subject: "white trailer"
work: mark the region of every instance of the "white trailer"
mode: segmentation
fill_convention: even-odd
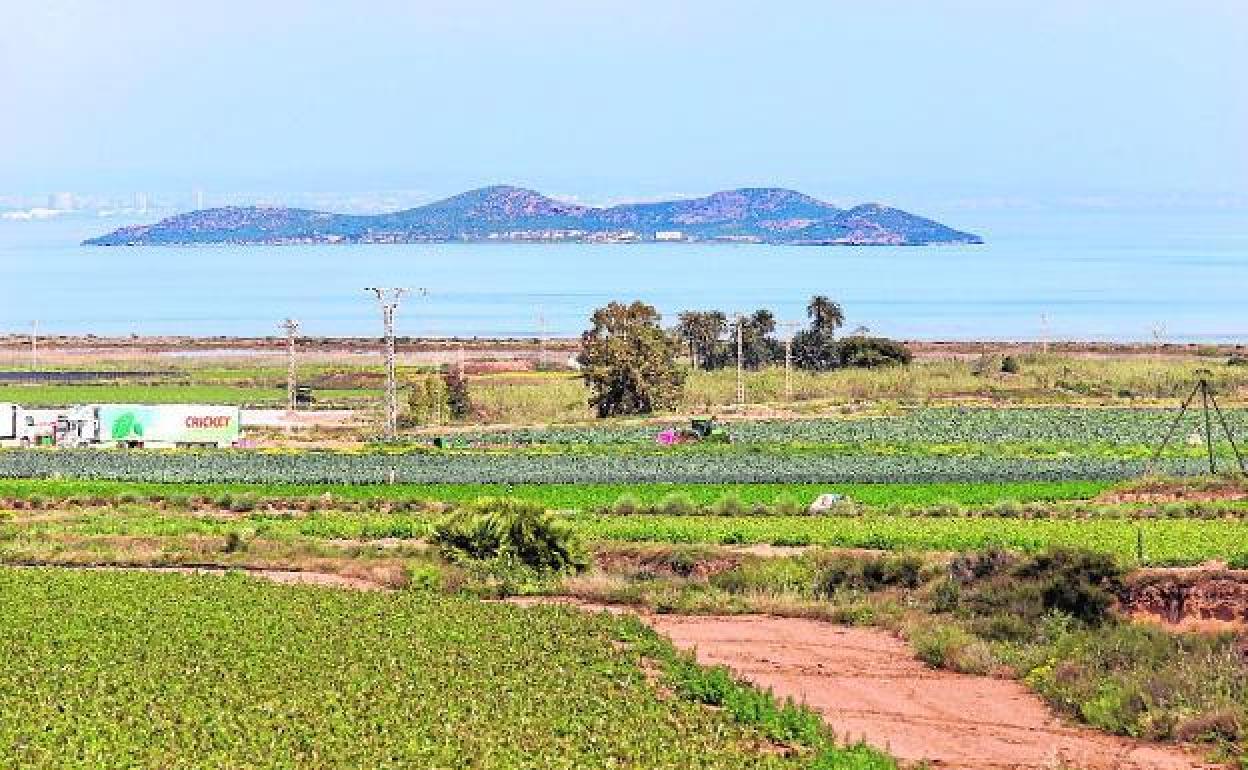
[[[125,404],[98,404],[75,408],[65,415],[58,430],[58,442],[69,446],[108,445],[123,447],[178,448],[187,447],[231,447],[240,439],[240,408],[233,406],[190,404],[149,405]]]

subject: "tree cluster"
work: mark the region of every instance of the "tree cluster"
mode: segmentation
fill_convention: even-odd
[[[777,322],[769,310],[761,309],[732,321],[721,310],[692,311],[681,313],[674,331],[694,367],[707,371],[736,366],[738,354],[737,333],[740,326],[742,365],[751,370],[783,362],[784,345],[774,337]],[[890,339],[870,336],[863,329],[845,337],[836,336],[846,320],[839,304],[822,295],[815,295],[806,306],[810,325],[795,334],[792,343],[793,364],[798,368],[813,371],[825,371],[849,367],[870,368],[884,365],[909,363],[911,355],[903,345]]]
[[[403,422],[412,425],[437,425],[452,420],[464,419],[472,413],[472,403],[466,380],[456,369],[449,369],[439,375],[426,375],[411,383],[408,398],[408,410]]]

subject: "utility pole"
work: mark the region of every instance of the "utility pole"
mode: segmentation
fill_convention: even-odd
[[[1046,355],[1049,351],[1049,325],[1047,313],[1042,313],[1040,317],[1042,332],[1041,330],[1042,353]]]
[[[541,370],[546,368],[546,320],[543,312],[539,309],[538,319],[539,329],[539,357],[537,369]]]
[[[34,319],[31,323],[31,333],[30,337],[31,347],[31,371],[38,371],[38,321]]]
[[[299,321],[288,317],[282,322],[281,327],[286,333],[287,341],[287,356],[288,360],[287,379],[288,411],[293,412],[297,409],[296,386],[296,338],[299,328]]]
[[[785,388],[785,401],[792,401],[792,383],[791,379],[792,371],[792,347],[795,330],[800,326],[800,322],[794,321],[785,321],[780,324],[786,331],[784,342]]]
[[[397,437],[398,405],[396,370],[394,319],[402,297],[408,293],[407,288],[366,287],[366,291],[374,292],[382,313],[384,332],[384,360],[386,377],[385,394],[385,412],[384,435],[389,440],[393,440]]]
[[[739,313],[735,314],[736,336],[736,357],[737,361],[736,392],[736,403],[742,406],[745,402],[744,367],[743,356],[743,328],[744,316]]]

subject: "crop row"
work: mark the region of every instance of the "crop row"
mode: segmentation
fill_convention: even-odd
[[[1157,444],[1165,436],[1178,410],[1113,408],[923,408],[897,416],[733,422],[727,426],[735,443],[762,443],[855,444],[872,443],[1102,443],[1122,445]],[[535,445],[598,445],[652,443],[658,430],[678,425],[631,424],[626,425],[554,427],[457,434],[446,439],[457,445],[497,444],[518,446]],[[1203,429],[1203,416],[1190,410],[1181,422],[1175,436],[1181,442]],[[1225,416],[1233,432],[1248,439],[1248,409],[1225,410]],[[1222,440],[1219,424],[1215,423],[1215,438]]]
[[[1237,564],[1248,563],[1248,522],[1236,520],[1162,519],[1147,520],[1105,519],[1013,519],[966,517],[935,518],[886,515],[814,518],[805,516],[737,517],[589,516],[578,517],[578,528],[590,539],[641,542],[734,544],[813,545],[834,547],[955,551],[975,550],[996,546],[1035,552],[1056,545],[1078,546],[1115,554],[1129,563],[1137,561],[1137,547],[1142,547],[1142,563],[1155,565],[1200,563],[1212,559],[1225,559]]]
[[[784,498],[805,506],[824,492],[837,492],[868,506],[904,505],[913,506],[949,503],[968,505],[1014,501],[1018,503],[1093,498],[1111,485],[1105,481],[883,484],[602,484],[598,483],[513,485],[483,484],[400,484],[388,485],[197,483],[94,481],[70,479],[0,479],[0,500],[73,500],[80,504],[153,501],[183,498],[275,500],[292,501],[313,497],[326,508],[336,504],[426,500],[454,502],[486,496],[513,496],[537,502],[554,509],[589,509],[612,505],[624,497],[642,504],[656,504],[676,495],[697,505],[708,505],[730,495],[746,504],[771,503]]]
[[[816,546],[902,550],[963,551],[997,546],[1033,552],[1057,545],[1081,546],[1115,554],[1125,560],[1153,564],[1190,564],[1222,558],[1237,564],[1248,563],[1248,521],[1242,519],[1133,519],[1117,517],[1069,518],[1006,518],[967,516],[936,518],[898,514],[875,514],[851,517],[623,515],[575,514],[570,521],[587,540],[689,544]],[[316,512],[296,517],[258,512],[245,517],[177,516],[166,512],[138,510],[2,526],[0,532],[10,539],[74,536],[83,537],[117,536],[174,538],[235,535],[277,540],[304,538],[339,540],[425,539],[437,517],[425,514],[370,512]]]
[[[634,621],[555,608],[530,609],[406,593],[357,593],[268,585],[247,578],[0,570],[0,739],[6,766],[29,768],[320,768],[402,767],[547,768],[799,768],[811,760],[752,749],[769,735],[735,721],[729,710],[709,710],[690,699],[661,697],[639,668],[640,645],[663,645]],[[827,749],[824,767],[886,768],[893,764],[878,755]],[[754,693],[757,712],[810,720],[797,709],[782,713],[766,696]]]
[[[1096,457],[1062,457],[1035,459],[1006,457],[837,455],[816,453],[789,454],[764,452],[623,454],[479,453],[354,454],[329,452],[263,453],[240,451],[170,452],[128,452],[111,450],[40,451],[0,451],[0,478],[107,479],[146,482],[222,482],[318,484],[439,483],[547,484],[554,483],[857,483],[987,482],[1127,479],[1147,473],[1150,463],[1140,459]],[[1194,475],[1202,472],[1202,462],[1195,458],[1164,458],[1151,470],[1171,475]]]

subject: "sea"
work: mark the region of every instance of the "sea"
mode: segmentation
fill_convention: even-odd
[[[282,318],[297,318],[305,335],[378,336],[382,325],[375,300],[365,286],[399,286],[413,289],[397,313],[399,335],[443,337],[520,337],[577,335],[584,329],[594,308],[615,300],[654,304],[671,324],[683,310],[719,309],[729,314],[768,307],[780,321],[803,321],[808,297],[821,293],[843,304],[847,328],[913,340],[1057,340],[1248,343],[1248,211],[969,210],[937,217],[948,225],[983,235],[983,245],[908,247],[787,246],[708,244],[508,244],[135,247],[83,247],[80,241],[136,220],[75,214],[34,221],[0,220],[0,333],[28,333],[36,322],[40,334],[277,336]]]

